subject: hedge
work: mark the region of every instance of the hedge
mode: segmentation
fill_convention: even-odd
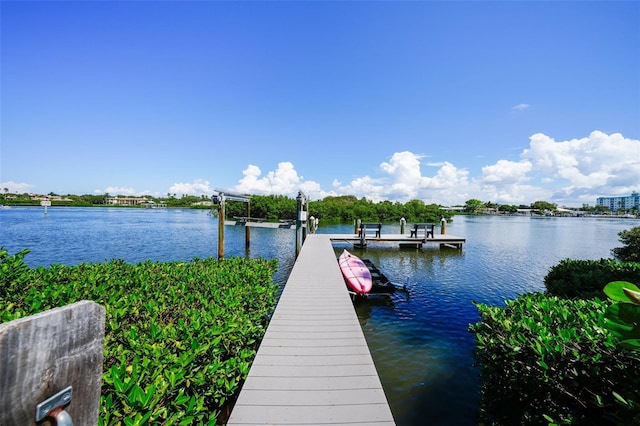
[[[640,359],[636,353],[618,349],[617,340],[605,327],[603,315],[609,303],[599,300],[572,300],[536,293],[521,296],[499,308],[476,303],[482,320],[470,326],[470,330],[476,334],[476,359],[481,368],[482,383],[481,398],[481,422],[494,425],[531,424],[640,424],[640,418],[632,403],[640,401]]]
[[[57,265],[32,269],[24,267],[22,260],[27,250],[12,256],[0,248],[0,323],[82,300],[92,300],[106,307],[105,353],[100,415],[100,425],[170,424],[216,424],[245,379],[274,306],[277,287],[272,281],[272,276],[277,267],[277,260],[230,258],[220,261],[211,258],[180,262],[145,262],[129,265],[118,259],[105,263],[71,266]]]
[[[597,260],[583,260],[565,259],[550,269],[549,273],[543,278],[548,295],[570,298],[579,297],[583,298],[604,297],[603,290],[607,283],[614,281],[627,281],[636,284],[640,284],[640,262],[620,262],[613,259],[603,259]]]

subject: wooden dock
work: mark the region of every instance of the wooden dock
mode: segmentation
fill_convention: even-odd
[[[411,237],[407,234],[386,234],[382,233],[380,237],[375,237],[368,235],[364,240],[364,246],[375,243],[395,243],[401,246],[407,246],[419,248],[429,244],[438,244],[441,248],[446,247],[461,248],[466,241],[465,237],[460,237],[447,234],[436,234],[425,239],[421,238]],[[324,234],[329,237],[331,241],[338,242],[346,242],[361,246],[362,242],[361,236],[354,234]]]
[[[391,425],[395,423],[361,328],[342,276],[328,234],[309,234],[306,239],[290,275],[238,399],[228,421],[229,425],[266,424],[310,424]]]

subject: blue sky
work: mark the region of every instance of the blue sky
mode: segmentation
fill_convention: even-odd
[[[145,1],[115,2],[1,1],[1,109],[0,188],[11,192],[210,195],[214,189],[293,196],[301,189],[313,199],[342,194],[398,201],[416,199],[448,205],[459,204],[471,198],[516,205],[544,199],[562,205],[595,204],[595,197],[640,192],[640,2],[394,2],[342,1],[285,2]]]

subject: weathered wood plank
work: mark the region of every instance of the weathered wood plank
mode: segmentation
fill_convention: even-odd
[[[35,425],[35,406],[68,386],[74,387],[72,399],[66,410],[76,425],[97,425],[102,373],[105,318],[105,308],[91,301],[83,301],[6,323],[0,325],[0,425]]]

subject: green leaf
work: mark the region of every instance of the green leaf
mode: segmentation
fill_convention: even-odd
[[[640,350],[640,338],[636,339],[628,339],[621,341],[621,344],[624,348],[634,350]]]
[[[633,303],[631,299],[625,293],[624,288],[629,289],[638,292],[640,289],[635,285],[629,282],[625,281],[615,281],[609,283],[605,286],[604,291],[607,296],[614,301]]]
[[[113,381],[114,386],[117,392],[123,392],[127,389],[120,377],[120,372],[117,367],[116,365],[113,365],[111,369],[111,377]]]
[[[614,397],[626,406],[630,405],[628,401],[627,401],[620,395],[617,392],[613,391],[612,393]]]

